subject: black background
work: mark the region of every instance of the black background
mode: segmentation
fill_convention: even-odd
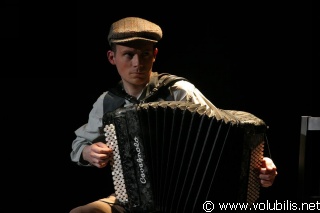
[[[17,42],[16,35],[4,41],[15,42],[14,48],[18,51],[8,48],[7,65],[5,69],[11,78],[1,78],[3,105],[2,104],[6,139],[3,146],[16,165],[9,168],[6,177],[12,181],[11,174],[17,169],[23,173],[19,175],[20,189],[14,188],[19,193],[27,194],[34,193],[28,202],[35,208],[39,206],[50,206],[48,211],[68,212],[71,208],[108,195],[111,185],[106,182],[109,177],[104,170],[80,167],[70,161],[71,143],[75,137],[74,131],[86,122],[93,104],[100,94],[113,86],[120,79],[115,69],[106,59],[108,29],[111,23],[126,16],[137,16],[148,19],[160,25],[163,31],[163,38],[159,43],[159,53],[154,66],[154,71],[167,72],[186,77],[197,86],[208,99],[219,108],[247,111],[264,120],[269,127],[268,139],[272,157],[278,168],[279,175],[272,187],[261,191],[261,200],[295,200],[297,194],[299,138],[300,134],[300,117],[304,115],[320,116],[319,104],[315,102],[319,94],[319,81],[314,74],[318,67],[319,52],[314,41],[313,22],[319,20],[318,14],[312,13],[312,6],[298,3],[239,3],[183,4],[175,8],[170,4],[152,3],[129,5],[116,2],[101,3],[77,3],[77,15],[72,12],[72,18],[58,19],[59,12],[53,12],[54,16],[43,29],[53,29],[51,36],[48,30],[45,37],[38,36],[37,49],[46,51],[36,53],[34,58]],[[18,53],[34,59],[33,63],[29,63],[28,69],[20,69],[21,75],[11,71],[26,61]],[[14,149],[24,153],[12,155]],[[33,70],[38,70],[41,74],[36,74]],[[67,17],[65,9],[63,15]]]

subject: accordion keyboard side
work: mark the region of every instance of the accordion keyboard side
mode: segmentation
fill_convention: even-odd
[[[145,158],[144,149],[141,143],[141,133],[139,119],[137,116],[136,111],[134,106],[126,108],[121,108],[111,113],[105,114],[104,119],[105,135],[108,136],[108,130],[113,128],[116,129],[115,135],[116,140],[110,142],[106,136],[106,143],[113,151],[113,157],[111,160],[111,166],[114,186],[116,197],[121,205],[125,206],[128,209],[133,212],[148,212],[154,209],[152,194],[149,176]]]

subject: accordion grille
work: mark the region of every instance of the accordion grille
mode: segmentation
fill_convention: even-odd
[[[249,171],[248,180],[247,199],[247,203],[251,204],[255,202],[259,197],[260,189],[260,180],[258,176],[264,149],[264,143],[261,143],[253,149],[251,155],[250,167]]]

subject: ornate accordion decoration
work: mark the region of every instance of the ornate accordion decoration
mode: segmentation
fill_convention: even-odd
[[[113,157],[110,161],[112,168],[112,174],[116,196],[120,203],[128,208],[132,212],[201,212],[203,203],[208,200],[214,203],[223,202],[238,202],[251,204],[258,199],[260,186],[258,175],[258,170],[263,156],[266,125],[262,120],[247,112],[231,110],[209,109],[203,106],[186,102],[149,102],[118,109],[113,112],[106,113],[103,119],[104,131],[107,145],[113,149]]]

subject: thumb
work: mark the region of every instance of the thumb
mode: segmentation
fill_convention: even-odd
[[[276,167],[271,159],[267,157],[264,157],[262,161],[262,163],[261,168],[265,168],[265,170],[272,171],[272,170],[276,170]]]

